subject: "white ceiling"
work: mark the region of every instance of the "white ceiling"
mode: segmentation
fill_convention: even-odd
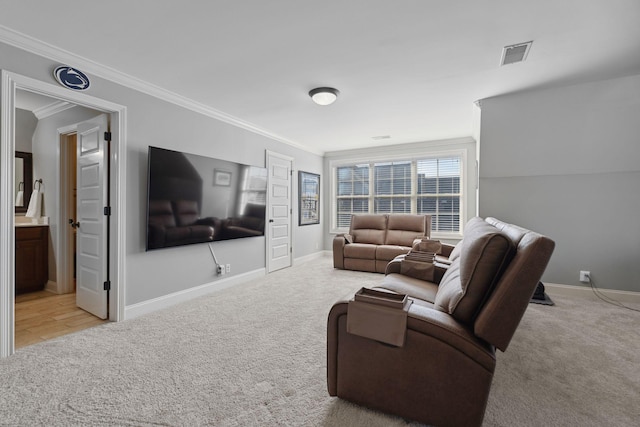
[[[225,1],[111,0],[107,2],[3,0],[0,26],[18,32],[208,106],[273,135],[318,152],[471,136],[474,100],[524,90],[640,73],[640,0],[323,0],[259,0]],[[534,40],[526,62],[499,67],[503,46]],[[324,107],[313,104],[306,93],[316,86],[333,86],[342,92],[335,104]],[[390,139],[374,140],[372,136],[391,135]]]

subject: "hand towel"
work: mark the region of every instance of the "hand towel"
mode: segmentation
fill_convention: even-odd
[[[24,205],[24,192],[23,190],[19,190],[17,194],[15,202],[15,206],[20,207]]]
[[[27,210],[26,217],[38,218],[41,216],[42,202],[42,194],[39,189],[35,189],[32,193]]]

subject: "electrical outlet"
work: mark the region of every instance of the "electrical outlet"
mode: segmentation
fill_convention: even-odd
[[[590,281],[590,271],[580,271],[580,282],[585,283],[589,283]]]
[[[217,274],[219,275],[223,275],[224,273],[224,269],[222,265],[217,265]]]
[[[231,271],[231,266],[230,264],[226,264],[226,273],[230,273]]]

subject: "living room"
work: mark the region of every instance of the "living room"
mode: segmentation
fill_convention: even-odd
[[[225,287],[241,286],[247,281],[268,278],[265,237],[216,242],[212,246],[221,264],[232,264],[229,275],[218,276],[207,244],[146,251],[147,158],[149,145],[265,167],[267,150],[293,159],[293,172],[303,171],[320,175],[320,224],[298,226],[298,205],[292,203],[291,264],[295,267],[322,259],[339,229],[335,221],[335,168],[341,164],[454,150],[464,153],[466,182],[460,223],[477,215],[495,217],[551,236],[558,244],[542,280],[559,295],[589,296],[591,288],[579,280],[579,271],[589,270],[594,283],[609,297],[637,305],[639,285],[640,231],[633,217],[640,207],[638,196],[640,145],[640,65],[638,57],[638,5],[632,1],[591,1],[568,7],[549,2],[539,5],[494,2],[456,15],[460,6],[422,5],[408,1],[405,8],[379,1],[379,11],[363,2],[346,5],[333,4],[341,17],[334,18],[335,10],[317,11],[318,22],[301,19],[287,28],[275,18],[262,21],[259,17],[311,12],[284,2],[277,7],[255,5],[250,17],[257,21],[254,34],[264,34],[264,39],[237,33],[225,23],[249,13],[239,6],[229,12],[210,10],[212,22],[229,32],[227,39],[206,34],[204,22],[195,37],[208,36],[212,47],[206,53],[227,60],[207,69],[199,60],[185,61],[181,46],[167,42],[156,46],[144,30],[132,37],[131,51],[160,70],[154,60],[175,63],[153,81],[144,67],[122,71],[116,34],[133,29],[150,6],[132,6],[139,15],[124,18],[115,10],[101,10],[115,25],[105,38],[65,39],[46,18],[61,15],[62,6],[38,5],[47,11],[37,18],[24,6],[12,5],[0,20],[0,66],[24,89],[34,81],[50,86],[57,85],[51,71],[60,64],[69,64],[85,71],[92,81],[86,95],[126,107],[126,120],[121,123],[119,184],[113,215],[118,267],[111,279],[119,298],[112,320],[142,319],[154,312]],[[497,24],[510,21],[490,57],[463,59],[464,46],[494,42],[489,35],[461,38],[439,48],[430,36],[455,22],[482,34],[482,18]],[[461,97],[455,87],[471,77],[463,71],[479,61],[483,85],[463,108],[464,121],[455,124],[458,110],[453,101]],[[34,154],[34,169],[52,193],[59,176],[51,165],[56,146]],[[504,46],[532,40],[533,44],[525,62],[499,66],[500,55]],[[340,92],[334,105],[320,107],[312,103],[308,91],[324,84],[335,86]],[[342,59],[365,47],[368,37],[375,46],[350,72],[336,70]],[[192,75],[220,80],[208,91],[196,85],[182,93],[178,82]],[[395,69],[417,65],[402,55],[431,55],[438,60],[404,74]],[[43,203],[52,227],[67,223],[47,194]],[[322,22],[333,22],[326,31],[340,34],[328,47],[311,49],[310,39],[327,37]],[[3,312],[13,305],[6,302],[13,284],[6,268],[2,277]],[[149,14],[160,22],[178,12],[171,5]],[[115,40],[93,58],[91,44],[110,37]],[[404,105],[417,108],[432,97],[441,101],[429,110],[401,110]],[[2,216],[2,237],[9,236],[14,212]],[[592,56],[580,56],[573,47],[587,39]],[[2,329],[3,356],[10,352],[9,326]],[[374,105],[388,103],[377,112],[365,112],[352,102]],[[349,24],[365,31],[368,19],[377,30],[350,35]],[[251,66],[280,79],[256,80]],[[401,38],[410,37],[424,41],[402,49]],[[283,98],[268,97],[262,86],[273,86]],[[269,59],[288,49],[293,53],[280,62]],[[461,236],[434,233],[434,237],[454,242]],[[397,22],[383,32],[386,16],[396,16]],[[14,247],[2,242],[3,263]],[[302,77],[298,60],[314,71]],[[434,19],[439,6],[449,19]],[[15,198],[4,190],[2,204]],[[3,146],[3,159],[14,150]],[[559,41],[552,38],[557,32],[566,36]],[[288,110],[286,121],[276,111]],[[451,105],[441,92],[450,91]],[[232,97],[234,85],[244,88]],[[408,119],[394,124],[397,114]],[[292,47],[284,41],[300,38]],[[349,138],[359,145],[348,146]]]

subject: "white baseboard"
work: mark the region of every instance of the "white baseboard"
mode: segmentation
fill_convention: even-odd
[[[586,297],[592,299],[598,299],[598,298],[590,287],[548,283],[544,283],[545,289],[551,296],[555,295],[566,296],[577,296]],[[605,296],[620,302],[632,303],[636,303],[640,304],[640,292],[626,291],[606,289],[602,289],[598,288],[598,291]]]
[[[46,284],[44,290],[51,292],[55,294],[59,294],[57,283],[57,282],[49,280]]]
[[[266,273],[266,269],[262,268],[253,271],[218,280],[192,288],[159,297],[138,303],[126,306],[124,312],[124,320],[131,319],[187,301],[234,286],[250,282],[253,280],[264,277]]]
[[[316,259],[324,257],[328,251],[319,251],[308,255],[294,259],[294,264],[298,264],[307,262],[312,261]]]

